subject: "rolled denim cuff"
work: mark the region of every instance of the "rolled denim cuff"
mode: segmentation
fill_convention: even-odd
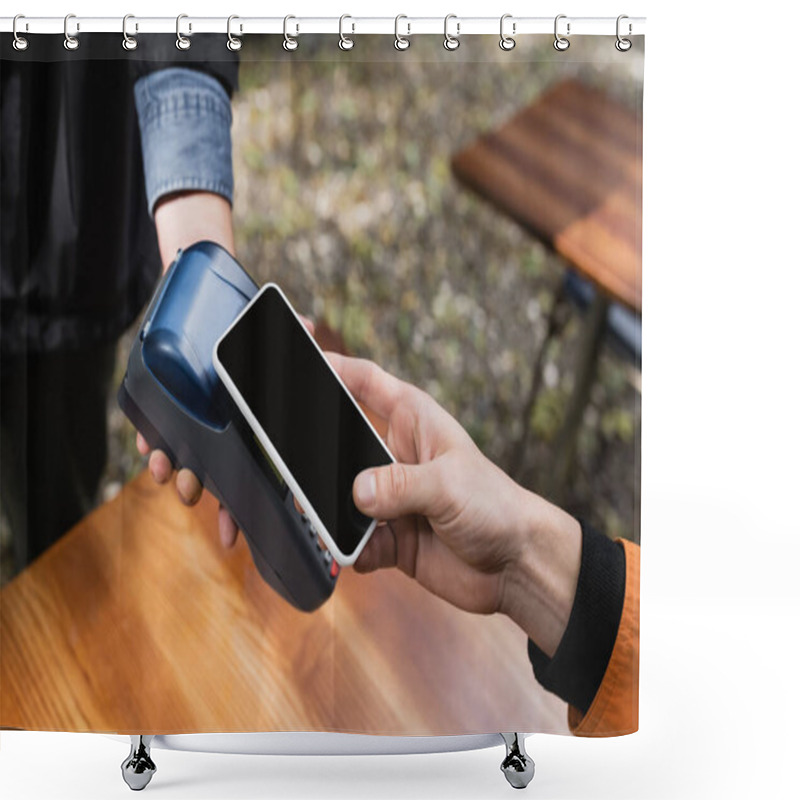
[[[232,203],[233,191],[232,149],[230,128],[232,119],[230,99],[220,83],[214,78],[197,70],[182,68],[168,68],[148,74],[137,81],[134,88],[141,137],[148,208],[151,215],[158,200],[166,194],[188,190],[213,192],[222,196]]]

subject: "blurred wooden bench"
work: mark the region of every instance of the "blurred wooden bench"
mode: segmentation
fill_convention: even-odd
[[[576,435],[596,373],[598,355],[610,303],[616,301],[638,314],[641,310],[641,260],[642,118],[605,94],[571,79],[556,85],[500,128],[484,135],[455,155],[451,165],[457,178],[562,256],[571,267],[597,287],[584,323],[574,388],[557,441],[551,493],[558,495],[573,461]],[[536,362],[524,420],[529,419],[541,380],[543,347]],[[517,446],[514,461],[518,463],[527,444],[528,424]],[[548,324],[548,337],[554,323],[552,314]]]

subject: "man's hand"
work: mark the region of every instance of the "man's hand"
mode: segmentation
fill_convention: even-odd
[[[354,566],[364,572],[395,565],[430,591],[465,610],[482,613],[504,612],[518,623],[546,653],[553,655],[566,627],[574,598],[580,562],[580,525],[571,517],[514,482],[480,452],[464,429],[426,393],[395,378],[372,363],[329,353],[329,359],[354,397],[388,422],[387,444],[399,463],[364,471],[356,479],[352,493],[360,511],[381,521]]]

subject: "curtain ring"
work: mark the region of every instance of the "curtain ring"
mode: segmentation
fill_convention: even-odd
[[[505,14],[501,17],[500,24],[500,40],[499,45],[502,50],[509,51],[513,49],[516,43],[512,35],[516,35],[516,23],[512,21],[512,34],[511,36],[504,34],[504,24],[506,19],[512,18],[512,14]]]
[[[29,44],[28,40],[24,37],[20,36],[17,28],[19,19],[25,19],[25,15],[18,14],[13,19],[13,24],[12,28],[13,36],[13,41],[12,43],[15,50],[20,51],[24,51],[28,48]],[[26,24],[26,31],[27,29],[27,22]]]
[[[241,49],[242,45],[242,40],[239,38],[232,35],[231,26],[232,21],[240,18],[234,14],[228,17],[227,28],[227,32],[228,40],[226,45],[230,52],[235,52]],[[242,29],[240,24],[240,34]]]
[[[350,51],[354,46],[354,40],[344,35],[343,30],[343,26],[345,19],[353,19],[349,14],[345,14],[340,17],[339,24],[339,33],[340,37],[339,44],[340,49],[344,51]],[[355,24],[352,22],[352,31],[354,34]]]
[[[621,15],[617,18],[616,29],[616,39],[615,46],[618,51],[622,52],[626,52],[631,49],[632,43],[630,39],[622,38],[620,34],[620,24],[623,19],[629,19],[628,15]],[[628,34],[630,35],[633,27],[628,22]]]
[[[64,40],[63,44],[64,48],[70,51],[74,51],[78,49],[79,45],[79,41],[77,37],[71,36],[68,31],[69,20],[76,18],[76,14],[67,14],[64,19]],[[76,31],[79,31],[79,24],[76,22]]]
[[[407,15],[401,14],[395,18],[395,38],[394,47],[399,51],[407,50],[410,46],[410,39],[408,38],[411,34],[409,21],[407,23],[407,36],[401,36],[399,32],[399,23],[401,19],[408,19]]]
[[[122,36],[123,34],[122,47],[127,51],[132,51],[136,49],[138,45],[137,39],[133,36],[128,35],[127,30],[127,23],[129,19],[135,19],[134,15],[128,14],[123,17],[122,28]],[[135,30],[138,31],[138,22],[135,25]]]
[[[177,49],[184,51],[189,49],[191,45],[190,39],[183,35],[180,30],[180,24],[182,19],[188,18],[188,14],[179,14],[176,19],[176,45]],[[191,22],[188,27],[191,34]]]
[[[284,19],[283,31],[284,37],[283,48],[287,51],[293,51],[297,49],[299,45],[297,38],[290,36],[288,32],[288,24],[289,20],[296,20],[296,17],[292,15],[287,15]],[[299,35],[299,23],[296,26],[296,31]]]
[[[448,32],[448,24],[450,19],[457,19],[457,14],[449,14],[445,17],[444,26],[444,36],[443,47],[449,51],[454,51],[459,47],[460,41],[458,37],[460,34],[460,22],[456,21],[456,35],[454,36]]]
[[[555,37],[554,44],[554,48],[558,51],[562,52],[568,49],[570,45],[568,38],[561,36],[558,31],[558,24],[560,19],[566,19],[568,15],[560,14],[555,17],[554,28],[554,33]],[[570,33],[570,23],[567,21],[567,37]]]

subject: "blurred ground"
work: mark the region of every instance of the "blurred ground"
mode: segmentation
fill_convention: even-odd
[[[564,264],[510,220],[455,182],[449,167],[450,156],[482,132],[502,123],[553,83],[571,76],[601,87],[634,108],[641,105],[642,52],[617,53],[610,38],[582,37],[565,53],[556,53],[547,37],[521,41],[510,54],[499,50],[496,37],[468,38],[456,53],[447,53],[438,41],[415,40],[407,53],[396,52],[387,37],[357,37],[354,50],[342,54],[331,37],[306,37],[296,53],[288,56],[272,38],[246,39],[239,90],[234,100],[235,206],[237,256],[258,282],[277,281],[300,312],[326,320],[341,331],[349,349],[428,391],[465,426],[485,454],[505,469],[524,424],[533,432],[517,479],[535,491],[548,470],[552,444],[572,382],[581,313],[572,307],[565,329],[546,354],[545,385],[530,417],[522,419],[533,361],[543,338],[545,317],[564,272]],[[640,371],[606,347],[578,443],[577,463],[566,506],[612,536],[639,539]],[[101,493],[107,498],[142,467],[132,429],[110,398],[109,465]],[[132,332],[121,342],[117,379],[121,379]]]

